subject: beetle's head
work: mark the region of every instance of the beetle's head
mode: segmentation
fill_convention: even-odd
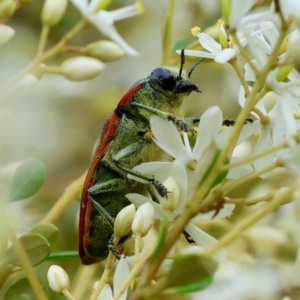
[[[149,78],[149,82],[152,88],[163,95],[171,100],[180,98],[188,95],[193,91],[200,92],[200,91],[196,84],[192,83],[185,74],[181,74],[180,70],[176,68],[166,67],[160,67],[153,70]]]

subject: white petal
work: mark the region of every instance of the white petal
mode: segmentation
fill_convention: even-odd
[[[248,175],[253,172],[253,169],[251,165],[249,164],[246,164],[242,165],[232,169],[230,169],[226,177],[228,179],[235,179],[240,178],[244,176]],[[243,159],[235,157],[232,157],[231,159],[231,163],[239,161],[242,161]]]
[[[254,81],[252,82],[256,81],[256,76],[253,70],[250,66],[249,63],[246,63],[244,67],[245,74],[244,74],[246,82],[247,81]],[[252,60],[252,62],[256,67],[256,60]]]
[[[147,163],[143,163],[139,165],[134,167],[133,170],[135,170],[143,174],[152,175],[154,175],[154,178],[159,181],[162,182],[166,180],[170,174],[170,171],[172,167],[172,163],[170,162],[151,162]],[[144,181],[146,180],[141,181],[135,176],[133,176],[129,174],[127,178],[133,178],[138,181],[145,183],[148,181]]]
[[[237,145],[241,143],[247,139],[259,130],[261,126],[259,120],[255,121],[251,124],[245,124],[239,136],[237,143]],[[233,129],[233,127],[230,127],[224,130],[217,136],[216,141],[219,148],[223,148],[223,147],[228,139]]]
[[[271,46],[274,47],[274,45],[275,45],[279,35],[279,33],[273,22],[268,21],[264,21],[259,23],[260,27],[263,29],[263,33],[264,35],[268,40]]]
[[[185,160],[191,156],[187,151],[183,144],[182,140],[178,131],[176,127],[172,123],[157,116],[152,116],[150,119],[151,130],[154,136],[154,142],[163,150],[174,158]]]
[[[196,143],[193,150],[193,155],[198,162],[202,154],[207,147],[215,138],[219,132],[222,126],[223,118],[222,112],[219,107],[213,106],[205,111],[201,117],[198,130]]]
[[[286,101],[287,95],[286,97],[282,97],[278,100],[276,110],[276,114],[277,118],[273,120],[275,124],[272,136],[274,144],[278,144],[283,141],[285,137],[292,137],[296,134],[297,130],[297,126],[293,113],[292,109],[290,108],[288,102]]]
[[[259,130],[261,125],[259,120],[257,120],[252,123],[248,123],[243,126],[243,129],[242,129],[237,142],[237,145],[241,144],[243,142],[248,139],[248,138],[252,136]]]
[[[112,300],[113,298],[112,292],[111,288],[109,284],[105,284],[105,285],[100,294],[97,298],[97,300]]]
[[[181,161],[175,160],[172,165],[171,175],[177,183],[179,187],[180,191],[180,200],[177,207],[173,212],[172,215],[175,217],[182,213],[183,210],[186,204],[187,196],[187,192],[188,180],[186,170],[184,166]]]
[[[233,204],[225,204],[216,214],[216,210],[211,211],[206,213],[200,213],[195,217],[191,220],[194,221],[202,221],[216,219],[221,219],[226,217],[230,215],[235,208],[235,205]]]
[[[232,0],[231,3],[231,14],[229,18],[229,23],[230,27],[237,28],[238,25],[243,16],[250,10],[254,3],[254,0],[248,0],[244,1],[236,0]]]
[[[185,52],[184,52],[186,56],[191,56],[202,57],[207,58],[214,59],[216,55],[215,53],[205,52],[205,51],[189,50],[185,50]],[[177,53],[179,54],[181,53],[181,49],[180,52],[178,49]]]
[[[217,42],[212,37],[205,33],[199,32],[197,35],[199,39],[200,44],[207,50],[212,53],[216,54],[220,52],[222,49],[221,45]]]
[[[128,45],[125,41],[118,33],[115,28],[112,24],[109,24],[109,19],[107,19],[108,23],[104,22],[107,20],[103,20],[104,14],[109,12],[104,11],[100,11],[94,18],[89,19],[98,30],[121,46],[123,49],[128,55],[135,56],[139,55],[139,53],[134,49]]]
[[[294,176],[299,177],[300,177],[300,158],[299,160],[300,154],[300,147],[298,146],[296,146],[291,149],[287,149],[283,152],[280,155],[280,159],[283,163],[284,165]]]
[[[252,14],[246,16],[240,21],[239,28],[246,27],[247,25],[247,27],[252,24],[256,25],[258,21],[275,20],[276,16],[272,11],[268,10],[266,11],[264,11]]]
[[[116,294],[122,284],[128,276],[130,272],[129,266],[128,265],[124,257],[122,256],[120,260],[118,261],[113,279],[113,284],[114,294]],[[118,299],[122,300],[126,300],[127,296],[128,288],[127,288]]]
[[[207,234],[195,225],[191,223],[190,223],[186,226],[185,230],[199,246],[201,246],[205,249],[206,249],[215,244],[218,242],[215,238]],[[226,251],[223,247],[222,249],[215,254],[214,253],[214,258],[220,262],[225,262],[227,259]]]
[[[215,62],[220,63],[222,64],[227,62],[236,55],[237,51],[235,49],[231,48],[228,48],[223,50],[214,58]]]
[[[255,147],[254,152],[255,154],[265,150],[273,146],[272,139],[271,141],[270,127],[268,126],[262,126],[261,129],[260,136]],[[255,160],[253,164],[254,166],[255,171],[257,171],[261,170],[274,162],[274,154],[270,154],[270,155],[265,156],[262,158]],[[266,178],[269,176],[269,172],[259,176],[262,178]]]

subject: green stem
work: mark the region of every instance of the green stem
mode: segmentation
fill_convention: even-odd
[[[85,19],[81,19],[55,46],[46,51],[42,54],[41,52],[44,46],[45,41],[47,34],[47,29],[42,30],[41,39],[43,40],[39,42],[39,49],[34,59],[23,69],[9,80],[4,86],[0,94],[6,94],[15,82],[25,75],[35,70],[39,65],[39,64],[53,56],[62,51],[69,41],[86,26],[87,23]]]
[[[223,166],[222,169],[224,171],[228,170],[233,169],[242,165],[246,164],[251,163],[260,158],[266,156],[275,152],[286,147],[287,146],[286,142],[283,142],[273,147],[267,149],[263,151],[256,154],[252,155],[247,158],[243,159],[244,160],[239,161]]]
[[[37,297],[37,299],[42,300],[47,300],[48,298],[41,284],[40,283],[28,257],[20,241],[16,236],[8,220],[7,225],[9,229],[9,235],[16,254],[26,274],[30,284]]]
[[[41,57],[47,42],[48,35],[50,30],[50,27],[46,25],[43,25],[40,38],[37,52],[36,56],[34,60],[39,61]]]
[[[115,259],[114,254],[113,256],[112,252],[109,252],[109,257],[108,255],[107,261],[105,265],[105,269],[98,284],[96,288],[93,292],[89,300],[96,300],[107,282],[109,281],[109,276],[113,267],[113,266]]]
[[[113,300],[116,300],[120,298],[120,297],[126,289],[134,279],[140,271],[144,265],[147,260],[148,260],[152,253],[152,248],[145,256],[135,263],[130,273],[124,281],[119,289],[115,294]],[[140,294],[138,293],[134,295],[133,295],[132,299],[139,299],[140,297],[141,296],[136,296]]]
[[[174,12],[175,5],[175,1],[173,0],[168,0],[168,5],[165,20],[164,32],[163,37],[162,46],[162,58],[161,65],[165,65],[170,63],[171,50],[172,38],[172,28]]]
[[[245,96],[249,95],[250,91],[249,92],[249,88],[242,71],[241,70],[237,62],[237,58],[230,60],[230,63],[232,67],[233,67],[236,73],[240,80],[245,92]]]
[[[251,174],[246,176],[242,178],[229,183],[222,188],[222,193],[223,191],[224,195],[246,183],[247,183],[257,178],[261,175],[271,171],[277,167],[278,167],[278,163],[274,163],[256,172],[251,173]]]
[[[251,215],[245,218],[245,219],[235,226],[226,234],[219,240],[220,241],[205,251],[205,254],[210,255],[214,254],[234,240],[235,238],[239,237],[242,232],[256,223],[261,219],[267,215],[272,212],[286,201],[286,199],[290,197],[293,193],[293,189],[287,189],[279,194],[274,200],[268,203],[264,207],[259,207],[257,211]]]

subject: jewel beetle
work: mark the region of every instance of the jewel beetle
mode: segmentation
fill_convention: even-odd
[[[193,131],[193,127],[182,119],[182,105],[184,98],[194,91],[200,92],[196,84],[192,83],[189,78],[194,68],[186,76],[183,70],[184,60],[184,51],[181,52],[181,68],[165,67],[155,68],[149,76],[136,82],[122,98],[105,123],[89,168],[82,193],[81,201],[79,227],[79,253],[82,263],[88,265],[104,260],[108,256],[109,250],[108,244],[113,232],[114,219],[121,209],[130,204],[124,195],[128,193],[155,194],[155,189],[160,195],[165,196],[167,192],[163,186],[153,178],[136,172],[132,168],[142,163],[160,160],[164,152],[151,140],[151,130],[149,122],[151,116],[155,115],[173,122],[180,130]],[[134,175],[150,182],[150,184],[145,184],[128,178],[128,174]]]

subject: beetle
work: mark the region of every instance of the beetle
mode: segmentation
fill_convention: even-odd
[[[166,196],[167,190],[160,183],[150,176],[132,170],[136,165],[161,159],[165,153],[151,140],[151,130],[149,122],[151,116],[155,115],[171,121],[181,130],[188,132],[194,132],[193,126],[181,119],[183,98],[194,91],[200,92],[196,84],[192,83],[189,79],[194,67],[187,76],[183,73],[184,57],[184,51],[181,52],[181,68],[165,67],[155,68],[149,76],[136,82],[122,98],[105,123],[87,174],[82,194],[81,201],[79,227],[79,253],[82,263],[88,265],[104,260],[108,256],[109,250],[108,243],[113,234],[114,219],[121,209],[130,204],[125,195],[129,193],[137,193],[144,194],[149,193],[155,197],[155,189],[160,196]],[[146,184],[127,178],[128,173],[142,178],[152,184]]]

